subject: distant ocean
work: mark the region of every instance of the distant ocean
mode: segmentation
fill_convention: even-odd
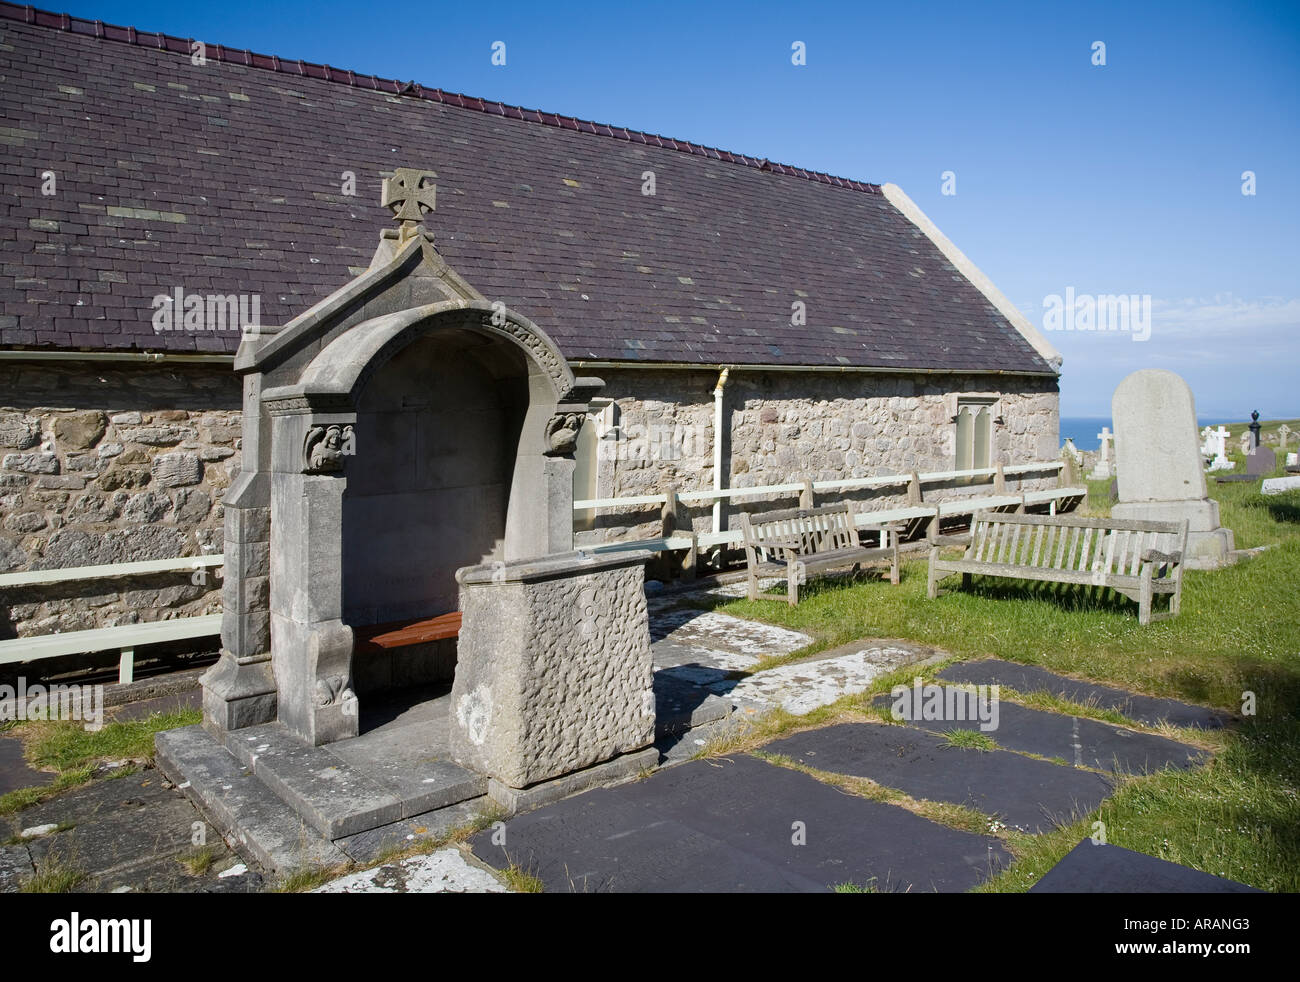
[[[1066,438],[1073,438],[1076,447],[1080,450],[1093,451],[1099,448],[1100,442],[1097,436],[1105,426],[1114,432],[1113,420],[1109,417],[1066,417],[1062,416],[1060,420],[1060,440],[1063,445]],[[1217,417],[1198,417],[1198,429],[1208,425],[1213,426],[1224,425],[1231,428],[1233,424],[1240,424],[1241,420],[1228,420]],[[1234,431],[1235,437],[1240,435]]]

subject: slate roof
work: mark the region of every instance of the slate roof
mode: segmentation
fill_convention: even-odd
[[[208,45],[206,66],[191,64],[190,42],[0,2],[0,143],[5,195],[0,201],[0,347],[233,353],[238,332],[155,333],[151,298],[171,292],[260,294],[262,324],[283,324],[366,268],[391,214],[379,206],[380,178],[400,165],[435,171],[438,208],[424,220],[445,259],[485,295],[527,315],[553,337],[568,359],[1052,373],[1052,369],[1015,329],[881,193],[879,187],[662,138],[327,68]],[[807,325],[790,326],[793,302],[806,304]],[[45,170],[56,173],[56,195],[40,193]],[[344,171],[356,174],[356,197],[341,193]],[[656,195],[642,195],[644,171],[655,172]]]

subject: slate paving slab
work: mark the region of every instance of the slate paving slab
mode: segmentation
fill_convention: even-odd
[[[1179,726],[1206,728],[1223,728],[1232,717],[1226,713],[1169,699],[1145,696],[1098,684],[1064,677],[1036,666],[1022,665],[997,659],[987,659],[952,665],[937,674],[942,680],[968,684],[997,684],[1007,686],[1023,693],[1043,691],[1083,704],[1118,711],[1130,719],[1148,725],[1157,725],[1162,721]]]
[[[1261,893],[1256,888],[1131,850],[1108,844],[1094,844],[1091,839],[1084,839],[1030,889],[1029,893]]]
[[[802,764],[833,773],[866,778],[918,798],[964,805],[997,817],[1009,825],[1029,832],[1041,832],[1071,821],[1095,808],[1113,789],[1101,775],[1000,750],[988,751],[944,746],[944,737],[908,726],[867,723],[848,723],[800,733],[764,745],[763,751],[787,756]]]
[[[44,786],[53,782],[55,775],[45,772],[32,769],[24,759],[22,742],[13,731],[0,735],[0,794],[24,788]]]
[[[475,854],[501,870],[513,863],[540,878],[549,892],[650,892],[825,891],[836,884],[851,883],[893,891],[961,891],[976,885],[1011,860],[997,839],[950,830],[896,807],[850,795],[798,772],[743,755],[734,758],[694,761],[620,787],[598,789],[516,817],[506,823],[504,844],[495,844],[489,829],[470,840]],[[800,827],[806,843],[795,844]]]
[[[1075,766],[1128,773],[1150,773],[1165,767],[1192,768],[1208,758],[1208,754],[1200,749],[1154,734],[1143,733],[1095,720],[1029,708],[999,699],[997,729],[986,732],[1000,746],[1007,749],[1061,759]],[[980,720],[930,720],[910,719],[908,725],[936,733],[945,733],[955,728],[982,732]],[[886,693],[872,703],[888,710],[894,702]]]
[[[20,843],[0,847],[0,893],[9,893],[18,892],[23,883],[36,872],[26,845]]]
[[[157,770],[148,769],[125,777],[97,780],[31,807],[8,819],[12,831],[45,827],[48,832],[25,839],[17,849],[8,846],[5,859],[0,859],[0,892],[16,891],[27,877],[54,864],[82,872],[77,892],[242,892],[261,888],[261,877],[247,869],[181,793],[166,786]],[[195,823],[206,833],[206,842],[216,850],[210,870],[201,874],[190,873],[179,861],[194,852]],[[237,876],[220,877],[221,872],[241,867]]]

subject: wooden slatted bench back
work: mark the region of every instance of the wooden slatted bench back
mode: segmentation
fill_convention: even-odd
[[[756,559],[761,562],[773,559],[774,547],[795,547],[802,556],[856,547],[859,543],[853,503],[847,502],[841,505],[807,509],[790,509],[768,513],[756,518],[741,512],[742,537],[747,553],[754,551]]]
[[[1188,524],[1150,521],[980,512],[975,516],[965,554],[960,560],[941,558],[941,549],[953,540],[935,536],[931,538],[927,596],[932,599],[938,596],[940,580],[960,572],[965,587],[976,574],[1097,587],[1108,587],[1138,603],[1140,624],[1178,615],[1181,604],[1182,573],[1187,544]],[[1158,614],[1153,610],[1155,595],[1169,596],[1169,612]]]
[[[1101,577],[1138,577],[1144,557],[1155,555],[1168,557],[1183,552],[1184,525],[1178,523],[1064,516],[982,514],[976,516],[965,558],[977,562],[1050,570],[1090,572]]]

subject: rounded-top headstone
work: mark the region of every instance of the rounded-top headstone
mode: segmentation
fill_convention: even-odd
[[[1112,398],[1112,415],[1115,427],[1115,457],[1121,502],[1200,500],[1207,497],[1207,489],[1200,452],[1193,394],[1185,381],[1175,373],[1166,370],[1144,369],[1133,373],[1121,381]]]

